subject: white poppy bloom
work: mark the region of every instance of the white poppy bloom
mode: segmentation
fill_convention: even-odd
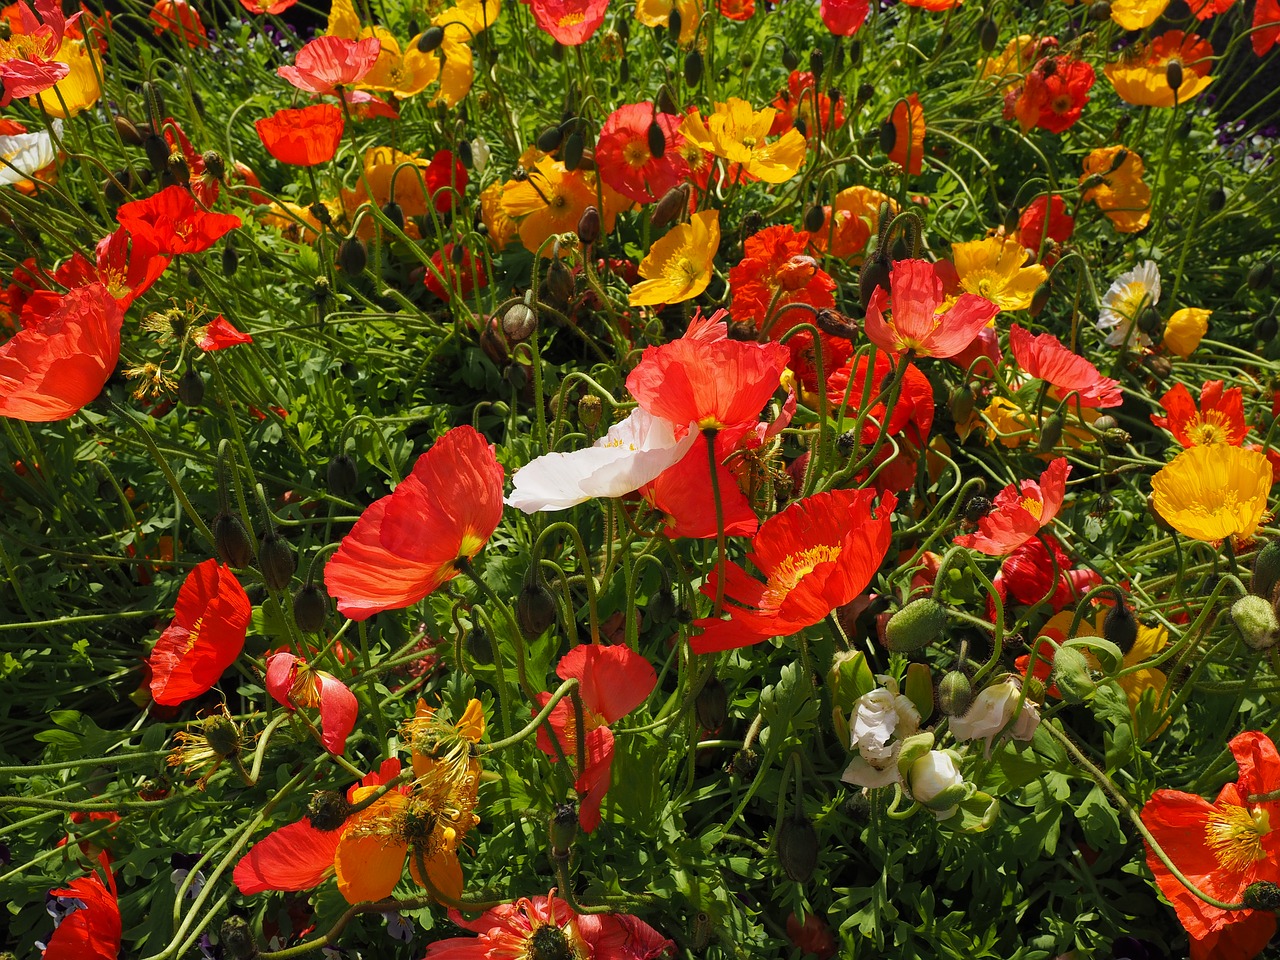
[[[589,448],[567,453],[551,453],[537,458],[516,472],[513,478],[514,488],[505,503],[526,513],[565,509],[595,498],[614,498],[633,492],[679,461],[701,435],[692,426],[678,442],[675,435],[676,425],[637,408],[629,417],[609,429],[606,435]]]
[[[907,778],[911,794],[914,799],[932,810],[939,821],[947,819],[954,815],[957,809],[956,805],[948,805],[935,810],[932,802],[947,790],[963,784],[964,780],[952,754],[945,751],[931,750],[913,763],[908,772]]]
[[[909,698],[899,692],[897,684],[891,677],[878,677],[886,686],[867,692],[855,702],[850,723],[851,748],[857,752],[841,777],[845,782],[865,787],[887,786],[898,780],[896,762],[901,740],[918,732],[921,717]]]
[[[1157,264],[1153,260],[1148,260],[1118,277],[1111,285],[1102,299],[1101,310],[1097,324],[1100,330],[1109,331],[1105,342],[1111,346],[1119,346],[1127,342],[1133,345],[1150,346],[1151,339],[1140,331],[1130,335],[1130,327],[1138,320],[1141,311],[1158,303],[1161,292],[1161,282]]]
[[[994,739],[1012,718],[1021,695],[1020,685],[1010,679],[987,687],[979,693],[963,716],[954,718],[950,722],[950,730],[958,741],[984,740],[989,754]],[[1040,720],[1037,706],[1029,700],[1024,700],[1017,719],[1006,733],[1018,741],[1030,741]]]
[[[46,129],[38,132],[0,136],[0,157],[4,162],[0,164],[0,185],[10,185],[32,177],[35,173],[55,162],[57,148],[53,138]],[[53,129],[60,140],[62,133],[62,120],[53,120]]]

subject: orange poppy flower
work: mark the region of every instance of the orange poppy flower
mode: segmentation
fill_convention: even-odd
[[[180,37],[189,47],[196,48],[208,47],[209,43],[206,30],[196,10],[184,0],[157,0],[150,12],[149,19],[155,23],[154,34],[160,36],[167,31]]]
[[[296,109],[284,109],[255,122],[255,127],[264,146],[272,157],[284,163],[300,166],[313,166],[330,161],[339,147],[344,129],[344,118],[340,109],[332,104],[323,103]]]
[[[113,873],[107,863],[109,859],[104,852],[103,859],[106,884],[96,873],[75,879],[65,888],[49,891],[50,912],[61,919],[55,921],[55,928],[43,952],[43,960],[117,960],[122,939],[122,923]],[[54,912],[53,902],[59,904],[58,912]]]
[[[573,232],[586,207],[597,204],[594,178],[581,170],[569,171],[563,163],[545,156],[537,162],[524,179],[508,181],[503,188],[502,207],[507,216],[518,221],[518,234],[523,245],[530,251],[542,251],[543,256],[551,256],[549,247],[543,250],[543,244],[554,234]],[[605,232],[613,228],[610,219],[606,216]]]
[[[889,159],[904,168],[910,175],[919,175],[923,169],[924,140],[926,129],[924,112],[916,93],[912,93],[904,100],[899,100],[894,108],[890,119],[895,132],[893,148],[888,153]]]
[[[174,184],[147,198],[123,204],[117,211],[116,219],[132,238],[140,238],[160,253],[169,255],[201,252],[208,249],[226,234],[242,225],[239,216],[210,212],[200,208],[189,190]]]
[[[1144,165],[1140,156],[1122,145],[1096,148],[1085,157],[1084,172],[1079,179],[1081,184],[1092,182],[1081,197],[1084,202],[1095,202],[1120,233],[1133,233],[1142,230],[1150,220],[1151,189],[1143,181]]]
[[[1048,196],[1039,196],[1026,206],[1021,213],[1018,221],[1017,238],[1019,243],[1034,254],[1038,254],[1043,243],[1063,244],[1070,238],[1074,228],[1074,219],[1067,211],[1066,202],[1060,194]],[[1051,266],[1052,260],[1047,257],[1042,261]]]
[[[1250,34],[1252,46],[1257,56],[1264,56],[1280,39],[1280,0],[1257,0],[1254,11],[1252,30]]]
[[[843,126],[844,116],[842,99],[838,94],[834,101],[828,93],[818,90],[813,74],[809,71],[793,70],[789,76],[787,88],[779,93],[773,102],[773,106],[777,111],[769,131],[770,135],[780,135],[793,128],[800,120],[806,138],[820,130],[825,133]]]
[[[603,22],[609,0],[530,0],[529,5],[538,27],[559,43],[566,46],[576,46],[584,43],[594,35]]]
[[[895,200],[880,192],[867,187],[858,185],[844,189],[837,194],[832,205],[823,209],[827,220],[819,231],[809,234],[811,249],[859,263],[872,235],[879,230],[879,211],[882,203],[888,203],[891,216],[896,214],[898,208]]]
[[[790,303],[805,303],[819,309],[834,307],[835,281],[805,252],[809,236],[788,225],[766,227],[743,241],[743,258],[730,270],[731,312],[735,320],[763,326],[768,316]],[[802,320],[810,315],[792,313],[782,321],[777,333],[784,333],[799,316]]]
[[[1089,63],[1064,55],[1042,60],[1027,75],[1022,90],[1006,114],[1016,117],[1024,133],[1038,127],[1053,133],[1062,133],[1071,127],[1080,117],[1096,78],[1094,69]]]
[[[1147,44],[1126,50],[1119,60],[1104,66],[1104,72],[1121,98],[1129,103],[1140,106],[1169,107],[1186,102],[1196,97],[1210,85],[1214,78],[1209,76],[1214,50],[1208,42],[1195,35],[1172,29]],[[1170,86],[1171,64],[1178,64],[1181,81],[1176,91]]]
[[[1165,393],[1159,403],[1168,416],[1151,415],[1150,419],[1155,426],[1168,429],[1183,447],[1202,446],[1217,444],[1242,445],[1249,428],[1244,417],[1241,387],[1235,387],[1225,390],[1223,380],[1212,380],[1204,383],[1199,395],[1199,408],[1185,385],[1179,383]]]

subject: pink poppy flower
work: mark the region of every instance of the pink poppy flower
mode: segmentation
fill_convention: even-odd
[[[592,37],[602,24],[609,0],[531,0],[530,7],[538,27],[562,45],[569,46],[580,45]]]
[[[961,294],[947,311],[938,312],[945,300],[944,279],[934,264],[923,260],[904,260],[893,263],[890,274],[890,293],[886,294],[883,287],[877,287],[870,299],[865,322],[866,335],[878,346],[896,355],[909,350],[916,356],[949,358],[965,350],[999,311],[998,306],[985,298],[969,293]],[[886,308],[892,309],[892,317],[887,322],[883,316]]]
[[[1067,349],[1056,337],[1049,333],[1034,336],[1014,322],[1010,331],[1010,348],[1018,365],[1029,375],[1047,381],[1053,388],[1052,395],[1059,398],[1074,391],[1080,399],[1080,405],[1093,408],[1106,408],[1120,405],[1123,401],[1118,382],[1114,379],[1103,377],[1093,364]]]
[[[373,37],[358,41],[325,35],[310,41],[298,52],[294,64],[279,67],[276,73],[297,88],[319,95],[335,94],[337,87],[353,85],[366,76],[377,62],[381,47],[381,41]]]
[[[346,740],[354,726],[358,715],[358,701],[344,683],[329,673],[311,668],[306,660],[284,650],[270,656],[267,661],[266,688],[271,697],[291,711],[299,707],[319,708],[322,742],[330,753],[340,755],[344,752]]]

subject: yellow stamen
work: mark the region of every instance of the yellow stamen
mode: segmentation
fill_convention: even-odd
[[[1254,810],[1241,806],[1226,805],[1216,807],[1209,815],[1205,830],[1207,843],[1212,849],[1221,867],[1225,870],[1235,873],[1243,872],[1252,863],[1264,859],[1266,855],[1262,848],[1261,838],[1270,832],[1268,812],[1261,808]]]

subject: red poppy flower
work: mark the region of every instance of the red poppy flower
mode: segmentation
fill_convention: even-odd
[[[1021,245],[1038,255],[1042,244],[1051,241],[1058,244],[1066,243],[1074,230],[1074,219],[1067,211],[1065,200],[1058,194],[1036,197],[1021,213],[1018,222],[1017,239]]]
[[[1026,480],[1005,487],[995,496],[993,509],[979,521],[979,533],[956,536],[953,543],[993,556],[1005,555],[1029,541],[1059,513],[1065,494],[1065,483],[1071,469],[1066,459],[1061,457],[1052,461],[1042,474],[1039,481]]]
[[[394,120],[399,118],[399,112],[397,108],[383,99],[373,94],[363,90],[344,90],[341,94],[342,98],[348,105],[355,119],[362,121],[380,117]]]
[[[1165,393],[1159,403],[1168,415],[1163,417],[1152,414],[1150,419],[1154,425],[1169,430],[1183,447],[1218,444],[1241,446],[1249,429],[1244,417],[1241,387],[1235,387],[1225,390],[1223,380],[1206,381],[1200,392],[1199,409],[1186,386],[1179,383]]]
[[[344,129],[344,118],[340,109],[332,104],[323,103],[296,109],[281,109],[271,116],[257,120],[255,126],[261,141],[271,156],[284,163],[300,166],[313,166],[330,161],[339,147]]]
[[[817,350],[812,333],[807,330],[799,330],[791,335],[785,344],[789,353],[788,366],[805,390],[812,392],[819,389],[819,382],[817,362]],[[853,352],[852,342],[819,331],[818,340],[822,353],[823,372],[829,378],[832,371],[846,364]],[[772,333],[786,333],[775,327]]]
[[[1141,812],[1143,822],[1180,871],[1200,889],[1215,899],[1238,903],[1246,887],[1254,882],[1280,882],[1280,833],[1272,826],[1280,815],[1280,804],[1274,801],[1250,802],[1249,797],[1280,792],[1280,757],[1273,742],[1262,732],[1248,731],[1233,738],[1229,745],[1239,768],[1237,783],[1224,785],[1213,804],[1197,795],[1171,790],[1157,790]],[[1249,960],[1262,950],[1276,930],[1276,915],[1269,911],[1226,911],[1208,904],[1188,891],[1148,847],[1147,861],[1157,883],[1190,936],[1192,960]]]
[[[14,30],[11,23],[11,38],[0,42],[0,107],[8,106],[13,99],[31,96],[48,90],[70,74],[70,65],[52,58],[58,53],[65,31],[81,15],[77,14],[67,21],[58,0],[36,0],[34,10],[25,1],[17,4],[20,29]]]
[[[563,46],[578,46],[591,38],[602,24],[609,0],[530,0],[530,7],[538,27]]]
[[[167,31],[181,37],[190,48],[207,47],[209,43],[206,34],[206,30],[196,10],[184,0],[157,0],[150,12],[149,19],[155,23],[154,34],[160,36]]]
[[[334,95],[338,87],[356,84],[367,75],[377,62],[382,47],[380,39],[372,37],[361,40],[352,40],[336,36],[324,35],[311,40],[300,49],[293,64],[279,67],[276,73],[298,89],[320,95]]]
[[[196,566],[188,575],[178,594],[174,619],[157,641],[148,662],[152,674],[151,691],[153,699],[161,705],[178,705],[204,693],[213,687],[241,653],[251,614],[251,604],[244,590],[229,567],[211,558]]]
[[[1235,0],[1191,0],[1190,5],[1192,12],[1198,20],[1203,21],[1225,12],[1234,5]]]
[[[755,14],[755,0],[719,0],[719,12],[727,19],[740,22],[749,21]]]
[[[451,242],[433,254],[430,261],[436,270],[426,270],[424,274],[424,286],[442,300],[449,300],[456,293],[464,298],[470,296],[477,287],[483,289],[488,283],[483,258],[461,247],[461,261],[455,265],[454,260],[457,245]],[[449,285],[448,289],[441,281],[441,276]]]
[[[61,295],[41,293],[41,313],[24,309],[22,329],[0,347],[0,415],[31,422],[47,422],[67,419],[98,396],[115,367],[119,354],[123,311],[103,285],[98,282]]]
[[[895,132],[893,148],[888,152],[889,159],[902,167],[911,175],[919,175],[923,169],[924,140],[926,129],[924,112],[916,93],[912,93],[904,100],[899,100],[894,108],[890,118]]]
[[[789,76],[787,89],[779,93],[772,105],[777,111],[770,129],[770,135],[780,135],[793,128],[797,119],[803,120],[805,137],[810,136],[819,129],[825,133],[842,127],[844,120],[842,100],[838,95],[834,102],[828,94],[817,89],[813,74],[808,71],[793,70]]]
[[[694,317],[684,336],[667,344],[646,349],[639,364],[628,377],[626,385],[641,407],[651,414],[678,424],[695,424],[700,429],[748,428],[758,421],[761,409],[778,387],[789,353],[780,344],[737,341],[728,339],[723,309],[709,318]]]
[[[985,298],[969,293],[962,293],[947,311],[938,312],[946,299],[944,279],[935,265],[924,260],[904,260],[893,262],[890,273],[890,294],[879,286],[872,294],[865,320],[866,335],[878,346],[896,355],[909,350],[916,356],[951,357],[968,347],[981,330],[999,311],[998,306]],[[885,307],[892,307],[892,319],[886,322],[883,315]]]
[[[170,262],[170,257],[161,255],[145,240],[132,240],[128,232],[120,228],[98,242],[95,252],[96,264],[77,251],[54,271],[58,283],[71,290],[100,281],[124,311],[162,275]]]
[[[1097,78],[1094,69],[1089,63],[1064,55],[1042,59],[1027,75],[1025,82],[1016,98],[1012,98],[1006,110],[1006,118],[1016,117],[1024,132],[1038,127],[1055,134],[1064,132],[1078,120],[1088,99],[1088,93]]]
[[[34,258],[29,257],[14,267],[11,281],[4,289],[0,299],[0,320],[4,327],[14,330],[19,328],[21,315],[26,302],[35,291],[49,289],[51,278],[37,264]]]
[[[340,755],[344,752],[346,741],[358,717],[358,702],[344,683],[327,672],[316,670],[308,665],[307,661],[285,651],[280,651],[267,658],[266,686],[267,692],[290,711],[299,707],[318,708],[321,722],[322,743],[331,754]]]
[[[743,258],[730,270],[731,312],[736,321],[753,323],[762,328],[771,312],[775,318],[778,310],[790,303],[806,303],[818,309],[834,307],[835,281],[805,252],[810,237],[789,225],[766,227],[743,241]],[[792,311],[770,327],[771,332],[783,334],[798,321],[813,318],[809,312],[797,313]]]
[[[643,704],[656,685],[656,674],[651,664],[642,656],[622,645],[608,646],[580,644],[559,660],[555,673],[562,679],[577,678],[580,683],[579,692],[583,707],[585,735],[584,751],[585,765],[574,782],[581,801],[578,820],[584,832],[591,833],[599,823],[601,801],[609,786],[615,741],[609,726]],[[578,732],[575,711],[569,698],[559,701],[547,720],[565,757],[571,762],[576,762]],[[538,729],[538,747],[554,760],[559,759],[546,724]],[[541,693],[532,712],[535,717],[551,698],[550,693]]]
[[[1074,391],[1083,407],[1106,408],[1120,405],[1124,401],[1118,382],[1114,379],[1103,377],[1093,364],[1067,349],[1054,335],[1047,333],[1034,336],[1015,322],[1010,328],[1010,348],[1018,365],[1030,376],[1046,381],[1052,386],[1051,395],[1058,399]]]
[[[1072,558],[1063,550],[1060,543],[1049,533],[1042,538],[1049,543],[1053,556],[1039,538],[1031,539],[1011,552],[1003,562],[995,583],[1002,600],[1012,597],[1018,604],[1031,605],[1043,600],[1053,587],[1052,576],[1055,561],[1059,572],[1059,580],[1048,602],[1055,612],[1075,603],[1091,588],[1101,583],[1101,577],[1090,569],[1075,569]]]
[[[870,11],[870,0],[821,0],[820,11],[823,22],[832,33],[839,36],[850,36],[855,35],[865,21]]]
[[[503,472],[487,440],[469,425],[448,430],[417,462],[412,473],[390,494],[368,507],[325,567],[325,585],[342,613],[352,620],[363,620],[380,611],[409,607],[458,574],[460,562],[472,559],[489,539],[501,518],[503,506]]]
[[[1257,56],[1264,56],[1280,39],[1280,0],[1256,0],[1252,28],[1250,35],[1253,48]]]
[[[195,344],[203,351],[210,352],[224,349],[238,345],[253,343],[252,335],[240,331],[235,328],[220,314],[199,332]]]
[[[606,119],[596,143],[595,154],[596,165],[605,184],[629,199],[641,204],[654,203],[672,188],[687,179],[689,172],[688,164],[681,152],[685,138],[678,131],[680,118],[670,114],[656,112],[650,102],[621,105]],[[661,156],[656,156],[650,151],[648,131],[653,123],[658,125],[665,147]]]
[[[894,407],[886,422],[886,406],[884,402],[874,403],[869,409],[863,425],[860,442],[865,445],[873,444],[882,432],[900,440],[904,439],[922,449],[930,434],[935,408],[935,400],[932,385],[923,372],[908,362]],[[848,362],[832,373],[828,380],[828,401],[833,412],[843,403],[847,389],[850,402],[845,414],[846,423],[856,415],[865,391],[868,356],[864,354]],[[883,352],[877,352],[872,374],[871,398],[877,397],[893,371],[894,363]]]
[[[253,15],[278,15],[293,6],[299,0],[261,0],[239,0],[243,8]]]
[[[681,460],[661,473],[657,478],[639,489],[640,495],[658,512],[666,518],[664,533],[671,538],[703,539],[718,536],[714,490],[711,483],[710,464],[705,439],[698,439]],[[715,439],[716,475],[724,521],[724,531],[727,536],[749,536],[755,533],[759,524],[757,516],[726,461],[739,449],[745,436],[741,430],[718,433]]]
[[[107,884],[96,873],[75,879],[65,888],[50,891],[49,896],[61,904],[55,923],[56,927],[44,949],[43,960],[117,960],[122,939],[122,924],[114,878],[110,870],[106,868]]]
[[[452,922],[481,936],[437,940],[428,946],[425,960],[500,960],[504,958],[554,956],[590,957],[594,960],[656,960],[674,953],[675,944],[635,916],[612,913],[579,915],[555,895],[554,888],[547,897],[537,896],[493,907],[472,921],[451,908],[449,915]]]
[[[226,234],[242,225],[241,219],[235,215],[215,213],[198,208],[195,199],[187,189],[177,185],[172,185],[147,198],[123,204],[117,211],[116,219],[133,238],[140,237],[161,254],[181,254],[201,252],[208,249]]]
[[[833,610],[853,600],[865,588],[883,560],[891,540],[890,516],[898,500],[892,493],[885,494],[873,513],[874,490],[833,490],[796,501],[761,525],[747,559],[767,578],[762,584],[736,563],[727,563],[724,590],[728,620],[708,618],[694,622],[703,632],[690,640],[692,651],[702,655],[754,644],[772,637],[788,637],[820,621]],[[720,570],[713,570],[701,592],[715,597]]]

